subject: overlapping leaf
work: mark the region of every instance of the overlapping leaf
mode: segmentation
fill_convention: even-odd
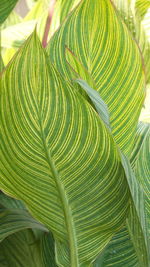
[[[0,217],[1,221],[0,230],[0,242],[8,236],[16,232],[23,230],[23,229],[32,228],[38,229],[43,231],[48,232],[48,230],[43,226],[31,217],[29,213],[27,211],[18,209],[7,209],[1,208],[0,211]]]
[[[51,230],[57,242],[59,251],[63,251],[68,248],[64,266],[79,266],[83,264],[89,265],[92,260],[96,257],[109,241],[114,233],[119,229],[124,221],[128,207],[129,191],[117,148],[105,125],[94,110],[59,74],[52,65],[48,64],[45,54],[35,34],[27,42],[25,46],[7,68],[2,77],[3,89],[1,99],[1,134],[2,138],[1,167],[1,187],[7,192],[24,201],[34,216]],[[64,256],[59,254],[59,261]]]
[[[138,267],[138,261],[136,253],[132,242],[129,235],[127,228],[124,227],[124,228],[115,235],[110,242],[106,248],[102,253],[97,259],[94,264],[94,267],[107,267],[111,266],[120,267]]]
[[[22,18],[14,11],[12,11],[10,15],[9,15],[5,21],[1,26],[1,29],[3,29],[16,24],[21,22],[22,20]]]
[[[8,27],[2,31],[2,39],[1,46],[6,48],[10,48],[12,47],[17,48],[21,46],[27,38],[33,31],[36,25],[37,20],[30,20],[32,21],[22,22]]]
[[[100,118],[104,121],[105,125],[110,128],[110,122],[108,108],[107,106],[96,90],[96,86],[90,74],[89,73],[70,50],[68,49],[66,49],[66,57],[69,64],[73,70],[74,76],[81,79],[75,79],[75,82],[80,85],[80,86],[86,93],[85,98],[92,104],[93,102],[93,106],[100,116]],[[88,95],[88,99],[87,97]]]
[[[55,264],[55,259],[54,244],[54,240],[51,233],[47,234],[46,234],[42,236],[41,243],[41,251],[42,259],[44,267],[57,267],[56,262]]]
[[[7,209],[21,209],[26,210],[26,208],[23,202],[20,200],[15,199],[9,196],[4,194],[5,193],[0,192],[0,205],[6,208]]]
[[[144,76],[141,56],[138,48],[130,33],[120,18],[115,11],[114,8],[109,0],[99,1],[101,0],[85,0],[75,9],[51,40],[47,48],[50,58],[67,79],[70,79],[71,75],[71,71],[65,59],[65,44],[72,51],[88,71],[91,75],[95,82],[96,87],[102,98],[108,106],[113,134],[117,142],[124,152],[129,155],[132,149],[136,126],[144,98]]]
[[[145,207],[144,211],[148,221],[148,235],[150,235],[150,182],[149,178],[150,176],[150,124],[146,124],[143,128],[141,123],[140,125],[138,134],[142,129],[144,139],[140,147],[135,164],[135,170],[136,176],[140,184],[143,189],[144,193],[144,197]],[[138,142],[136,147],[135,145],[135,149],[140,146],[139,145]],[[149,249],[150,247],[150,240],[149,242]]]
[[[32,231],[33,230],[25,230],[20,232],[19,232],[8,237],[1,243],[0,244],[0,267],[21,267],[19,266],[26,267],[28,266],[33,267],[45,267],[42,263],[40,251],[40,241],[35,239],[35,237]]]
[[[142,188],[134,174],[131,167],[130,162],[126,158],[120,150],[122,161],[126,175],[132,198],[130,209],[127,220],[127,236],[131,238],[133,242],[130,242],[131,256],[134,249],[135,249],[138,260],[140,266],[147,267],[150,261],[149,254],[150,247],[148,229],[149,229],[148,223],[149,224],[147,216],[145,216],[146,212],[145,211],[145,199]],[[139,127],[140,131],[138,131],[136,135],[135,146],[132,157],[131,161],[133,167],[139,155],[139,151],[141,150],[142,143],[146,133],[149,128],[147,124],[145,127]],[[104,254],[108,254],[107,255],[109,259],[109,249],[106,248],[102,253],[96,262],[96,264],[107,264],[104,259]],[[86,75],[89,81],[89,76],[84,70],[78,62],[73,60],[75,66],[78,70],[79,74],[83,75],[84,78]],[[91,99],[97,111],[97,104],[101,112],[102,106],[103,108],[103,103],[97,102],[99,98],[100,96],[94,94],[94,102],[92,96]],[[128,251],[127,247],[123,245],[120,240],[120,244],[124,249],[124,253]],[[117,257],[114,257],[117,263],[120,257],[120,253],[118,253]],[[107,119],[102,116],[104,122],[108,127]],[[107,109],[105,109],[105,115],[109,117]],[[116,237],[118,240],[120,237],[120,233]],[[139,137],[139,132],[142,132],[142,136]],[[147,177],[150,172],[147,170]],[[71,61],[75,58],[71,56]],[[102,114],[98,112],[101,118]],[[124,258],[121,263],[124,264]],[[87,86],[85,83],[84,88],[85,86],[87,90]],[[81,82],[82,88],[83,86]],[[95,97],[96,99],[97,101],[95,101]],[[116,245],[117,247],[117,242]]]

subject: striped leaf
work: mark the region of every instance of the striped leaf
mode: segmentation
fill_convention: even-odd
[[[149,204],[146,204],[145,203],[145,195],[141,186],[131,167],[130,163],[121,151],[120,152],[122,165],[124,169],[130,190],[132,199],[130,207],[130,211],[127,218],[127,229],[128,235],[132,241],[130,248],[134,247],[138,261],[139,266],[147,267],[149,266],[150,258],[149,251],[150,251],[149,228],[149,214],[147,216],[147,212],[149,212]],[[136,162],[138,157],[139,157],[139,153],[143,144],[144,136],[149,130],[149,125],[144,125],[146,127],[141,127],[143,125],[139,124],[139,128],[136,134],[135,148],[134,149],[131,161],[133,166],[134,162]],[[108,251],[107,247],[102,253],[96,262],[101,263],[103,262],[104,255]],[[150,172],[148,168],[144,168],[147,170],[147,178]],[[149,188],[147,184],[147,196],[149,193]],[[142,132],[142,138],[139,137],[139,132]],[[146,205],[147,205],[147,211],[145,210]],[[104,119],[104,121],[107,126],[107,121],[106,123]],[[149,159],[149,153],[147,157]],[[121,255],[117,255],[117,258]],[[117,238],[120,236],[118,234]],[[124,248],[124,250],[128,248]],[[124,263],[124,258],[123,261]]]
[[[150,6],[150,0],[143,0],[145,1],[141,0],[136,0],[136,8],[140,14],[141,17],[143,18],[145,15],[147,11],[147,10]]]
[[[141,56],[137,45],[126,27],[120,18],[109,0],[99,1],[101,0],[85,0],[75,9],[73,11],[68,18],[54,35],[47,48],[47,51],[51,59],[63,75],[69,80],[72,76],[72,72],[65,58],[65,45],[73,52],[84,67],[88,70],[96,84],[96,87],[102,98],[108,106],[112,131],[116,141],[124,152],[129,155],[132,150],[135,132],[138,119],[144,98],[145,93],[144,91],[145,81]]]
[[[56,262],[55,264],[55,259],[54,244],[54,240],[51,233],[47,234],[45,234],[42,236],[41,243],[41,251],[42,259],[44,267],[57,267]]]
[[[122,165],[124,166],[124,170],[126,175],[132,198],[131,206],[129,215],[128,216],[128,224],[131,229],[131,234],[132,232],[135,242],[135,246],[139,247],[138,241],[138,237],[140,234],[142,244],[140,245],[142,250],[142,253],[145,255],[144,264],[143,266],[147,267],[149,254],[150,244],[150,242],[148,234],[148,220],[146,216],[145,215],[145,199],[143,190],[138,181],[131,167],[129,160],[121,153]],[[137,225],[136,226],[136,227],[133,226]]]
[[[142,0],[142,5],[138,6],[135,0],[128,1],[120,0],[113,0],[114,3],[121,17],[127,26],[131,33],[135,39],[141,51],[141,55],[143,59],[144,65],[145,66],[146,82],[149,83],[150,81],[150,43],[148,39],[148,31],[150,23],[149,16],[147,13],[147,17],[144,21],[141,14],[141,12],[147,12],[145,8],[148,7],[145,0],[145,5]],[[146,31],[147,28],[147,33]]]
[[[137,129],[136,135],[135,137],[134,148],[130,157],[131,164],[133,169],[135,169],[135,165],[138,157],[139,157],[139,155],[141,148],[143,145],[144,140],[146,135],[149,130],[149,123],[139,122]]]
[[[124,227],[124,228],[115,235],[109,243],[102,253],[95,262],[94,265],[94,267],[108,267],[112,266],[117,267],[139,267],[137,256],[132,242],[129,235],[127,228]]]
[[[150,124],[142,123],[140,123],[138,129],[137,134],[137,138],[138,142],[136,142],[134,150],[135,151],[139,150],[135,157],[135,153],[133,151],[133,155],[132,162],[134,162],[134,170],[139,183],[143,190],[144,194],[144,212],[148,222],[148,228],[147,226],[148,233],[147,233],[149,244],[148,242],[149,248],[149,257],[150,257],[150,242],[149,238],[150,234],[150,179],[149,181],[150,173],[150,165],[149,161],[150,157]],[[149,258],[149,262],[150,262],[150,258]]]
[[[68,64],[70,65],[73,71],[74,76],[81,79],[76,79],[75,82],[80,85],[80,86],[87,94],[89,98],[89,99],[88,99],[85,94],[85,98],[92,104],[93,102],[93,106],[100,116],[100,117],[104,122],[107,127],[110,128],[110,120],[109,115],[108,108],[104,101],[102,99],[99,94],[100,93],[96,91],[96,86],[91,76],[84,66],[79,61],[72,52],[67,47],[66,50],[66,56]],[[91,101],[89,101],[90,98]]]
[[[0,24],[1,24],[6,20],[8,16],[15,6],[18,1],[19,0],[8,0],[10,1],[6,0],[2,0],[4,1],[0,1]]]
[[[135,28],[136,12],[135,8],[136,2],[136,0],[113,0],[113,2],[118,11],[122,18],[125,23],[135,38]]]
[[[150,264],[149,257],[149,243],[148,231],[148,226],[147,219],[145,219],[145,212],[143,208],[144,208],[144,202],[141,196],[143,195],[141,193],[139,196],[139,203],[140,205],[140,201],[142,202],[141,207],[139,204],[138,211],[137,213],[137,206],[135,206],[131,201],[130,211],[127,220],[127,227],[129,234],[131,241],[132,239],[133,246],[136,252],[136,254],[138,261],[138,265],[144,267],[149,267],[149,262]]]
[[[3,73],[1,82],[3,86],[0,117],[2,127],[1,132],[2,141],[1,162],[1,186],[5,192],[24,201],[33,216],[49,228],[52,232],[57,243],[56,249],[58,265],[69,266],[88,266],[104,248],[112,237],[114,233],[120,229],[126,217],[129,200],[129,192],[124,171],[121,164],[118,149],[103,122],[95,111],[81,95],[71,87],[56,70],[54,66],[48,63],[46,54],[39,41],[34,33]],[[67,251],[65,259],[62,252]]]
[[[75,79],[79,78],[86,81],[89,86],[96,90],[96,86],[94,81],[90,74],[87,70],[74,54],[73,54],[71,50],[66,47],[65,52],[67,62],[72,69],[72,76],[74,76],[74,80]]]

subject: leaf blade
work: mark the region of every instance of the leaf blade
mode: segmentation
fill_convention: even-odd
[[[46,54],[39,41],[34,33],[19,52],[3,74],[2,79],[4,87],[1,99],[2,109],[1,115],[2,123],[2,174],[1,185],[4,190],[23,200],[35,218],[44,224],[52,231],[54,238],[64,245],[69,247],[68,256],[64,265],[72,264],[78,266],[83,263],[89,264],[106,245],[111,238],[114,232],[120,228],[125,219],[129,203],[129,193],[123,169],[120,162],[120,157],[113,139],[95,111],[90,106],[59,74],[54,67],[47,62]],[[11,89],[14,82],[15,92]],[[102,190],[100,195],[98,190]],[[96,234],[98,239],[94,239]],[[11,168],[11,176],[9,171]]]

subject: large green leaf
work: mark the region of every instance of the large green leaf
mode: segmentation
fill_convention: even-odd
[[[109,0],[85,0],[74,10],[60,28],[54,35],[47,48],[50,58],[66,78],[70,80],[72,76],[72,72],[65,58],[65,45],[74,53],[91,75],[95,82],[96,87],[102,98],[108,106],[112,131],[116,141],[124,152],[129,156],[132,149],[137,122],[144,98],[144,75],[142,61],[140,52],[135,42],[125,25],[120,18]]]
[[[0,3],[0,24],[2,24],[8,16],[15,6],[18,1],[19,0],[8,0],[10,1],[6,0],[1,1],[3,0],[1,0]]]
[[[57,243],[56,250],[59,260],[63,258],[61,251],[67,251],[64,266],[88,266],[106,245],[116,231],[120,229],[125,219],[128,207],[129,192],[118,150],[110,134],[99,116],[81,95],[73,89],[71,85],[62,78],[53,66],[48,64],[45,52],[34,34],[26,43],[3,73],[1,82],[3,86],[0,115],[1,125],[1,187],[8,193],[24,201],[34,217],[47,226],[52,232]]]

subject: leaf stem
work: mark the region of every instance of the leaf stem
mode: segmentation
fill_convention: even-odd
[[[45,48],[47,44],[48,36],[50,28],[53,15],[54,12],[55,0],[51,0],[50,6],[49,9],[47,18],[45,28],[42,42],[42,46]]]

